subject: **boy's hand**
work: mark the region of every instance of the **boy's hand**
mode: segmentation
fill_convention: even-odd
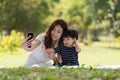
[[[60,63],[62,63],[62,59],[60,54],[57,54],[57,61]]]
[[[79,53],[81,50],[81,48],[80,48],[78,40],[75,38],[74,37],[74,42],[76,51]]]
[[[74,39],[74,44],[76,44],[77,43],[77,39],[75,37]]]

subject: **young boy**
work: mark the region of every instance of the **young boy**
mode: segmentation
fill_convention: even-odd
[[[78,39],[78,34],[76,30],[72,29],[68,29],[63,35],[63,42],[64,46],[60,46],[55,48],[50,48],[46,49],[46,52],[49,53],[58,53],[58,54],[60,58],[60,55],[62,60],[59,59],[58,62],[58,66],[64,66],[62,65],[72,66],[79,66],[78,58],[78,54],[81,50],[81,49],[77,41]]]

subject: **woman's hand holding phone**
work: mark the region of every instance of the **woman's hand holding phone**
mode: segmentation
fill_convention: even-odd
[[[32,33],[27,33],[23,42],[22,43],[22,47],[25,48],[31,48],[31,45],[33,41],[33,37],[33,33],[31,34]],[[30,35],[31,35],[32,35],[31,37]]]

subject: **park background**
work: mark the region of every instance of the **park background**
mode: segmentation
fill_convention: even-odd
[[[69,27],[71,27],[77,29],[79,34],[79,42],[81,47],[81,51],[79,54],[79,61],[81,65],[89,65],[93,66],[100,65],[120,65],[120,4],[120,0],[13,0],[0,0],[0,66],[9,67],[19,67],[24,65],[25,60],[29,54],[29,53],[24,50],[21,48],[21,44],[23,40],[26,33],[29,32],[34,32],[35,36],[39,34],[39,33],[43,33],[53,21],[59,18],[65,19],[64,20],[68,23]]]

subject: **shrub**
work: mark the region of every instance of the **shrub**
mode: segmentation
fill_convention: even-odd
[[[82,68],[57,68],[53,69],[52,67],[52,69],[48,68],[30,68],[21,67],[17,68],[6,68],[0,69],[0,80],[120,80],[120,69],[90,69],[84,68],[86,69]]]
[[[10,35],[1,35],[0,39],[1,37],[0,42],[1,42],[0,45],[0,51],[16,51],[18,47],[21,47],[21,44],[24,37],[23,33],[19,32],[16,32],[16,30],[12,30]]]

